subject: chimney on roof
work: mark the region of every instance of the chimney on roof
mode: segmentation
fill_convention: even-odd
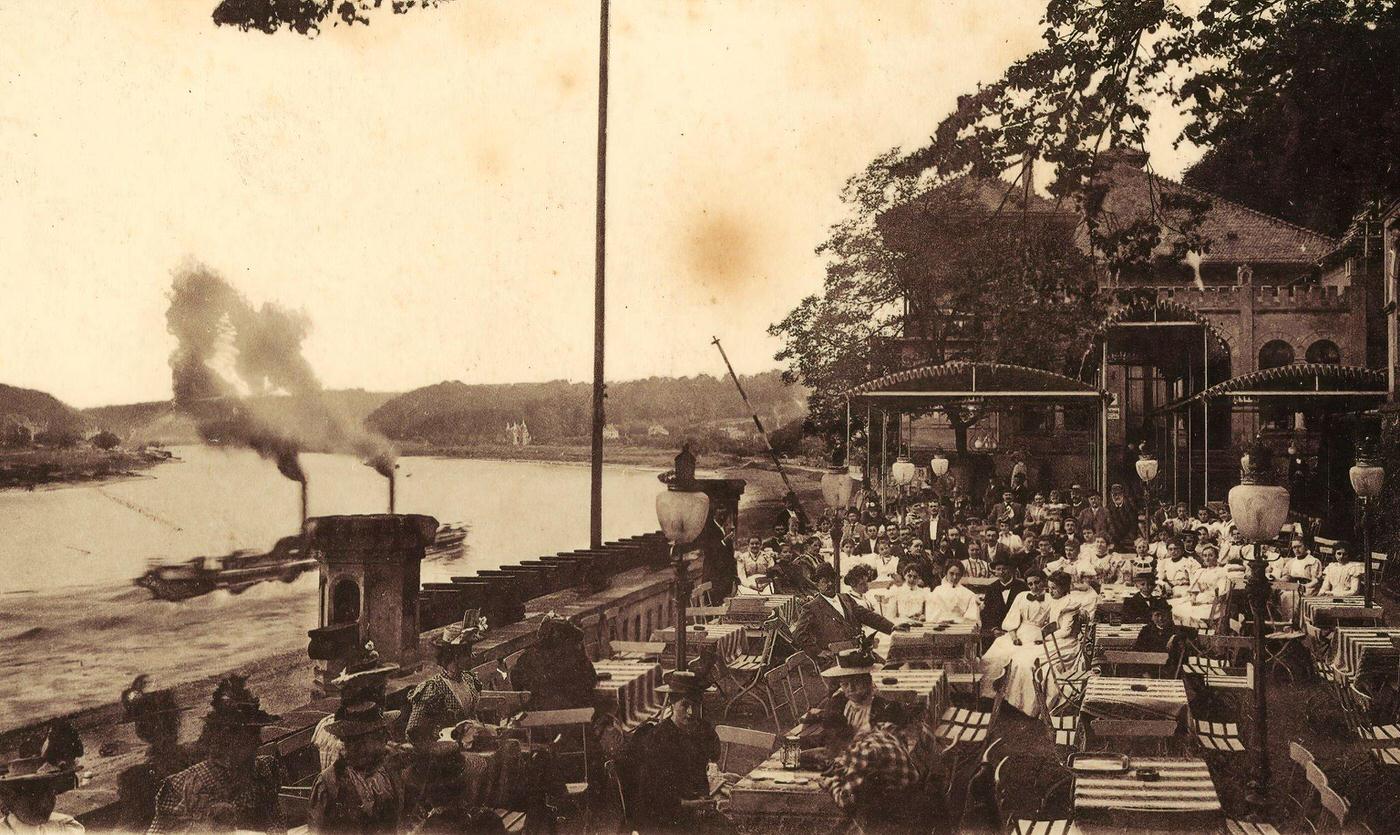
[[[1145,168],[1149,155],[1142,149],[1120,146],[1100,152],[1099,159],[1103,166],[1110,169],[1120,166],[1125,166],[1141,170]]]

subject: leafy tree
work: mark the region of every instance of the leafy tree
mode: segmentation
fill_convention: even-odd
[[[120,438],[110,431],[104,430],[94,435],[91,441],[92,445],[96,448],[104,451],[108,451],[117,447],[120,443]]]
[[[61,429],[47,429],[34,434],[34,442],[42,446],[57,448],[70,448],[77,445],[81,438],[75,431]]]
[[[959,99],[957,109],[939,124],[929,144],[902,161],[906,172],[934,171],[944,178],[967,172],[985,176],[1015,170],[1020,178],[1038,159],[1055,167],[1050,193],[1079,204],[1093,248],[1110,263],[1144,258],[1143,238],[1161,233],[1151,223],[1111,236],[1094,222],[1103,207],[1091,192],[1105,148],[1142,145],[1151,106],[1163,100],[1175,102],[1189,117],[1182,138],[1216,149],[1191,176],[1192,181],[1282,216],[1335,232],[1359,206],[1363,193],[1400,188],[1397,164],[1397,75],[1394,70],[1400,26],[1395,4],[1386,0],[1124,0],[1094,3],[1049,0],[1043,19],[1045,46],[1010,66],[1000,79]]]
[[[810,385],[808,429],[839,450],[844,443],[845,390],[899,367],[900,355],[891,338],[914,340],[925,361],[940,362],[955,358],[1021,364],[1057,371],[1070,370],[1087,332],[1104,315],[1092,263],[1074,243],[1075,217],[1005,181],[964,178],[932,187],[902,173],[897,153],[889,151],[848,182],[842,198],[852,209],[818,251],[829,257],[823,294],[808,297],[769,331],[786,342],[776,358],[789,364],[784,377]],[[945,407],[960,452],[966,452],[967,430],[985,414],[979,408]]]

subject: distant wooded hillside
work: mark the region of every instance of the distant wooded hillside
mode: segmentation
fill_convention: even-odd
[[[508,424],[524,421],[534,442],[558,442],[586,438],[590,431],[591,385],[561,381],[534,384],[474,385],[451,381],[414,390],[388,401],[369,417],[368,425],[396,441],[446,445],[502,441]],[[651,438],[710,432],[720,432],[738,440],[752,433],[752,424],[731,379],[702,375],[682,378],[651,378],[607,384],[607,425],[618,432],[618,439]],[[806,416],[806,389],[783,384],[777,371],[741,377],[744,388],[770,431]]]
[[[0,437],[0,441],[7,442],[18,433],[24,435],[26,440],[41,435],[82,435],[90,427],[81,413],[46,392],[0,384]]]
[[[192,420],[176,409],[170,400],[99,407],[85,410],[84,414],[93,427],[112,431],[129,444],[148,443],[171,444],[200,443],[200,438]],[[323,400],[332,409],[344,414],[353,423],[362,423],[372,412],[397,395],[386,392],[371,392],[359,389],[325,391],[322,395]],[[319,419],[320,410],[300,398],[285,396],[259,397],[259,412],[291,426]]]

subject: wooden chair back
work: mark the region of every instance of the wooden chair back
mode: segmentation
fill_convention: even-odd
[[[1349,811],[1349,804],[1331,787],[1325,774],[1315,763],[1309,763],[1304,767],[1307,781],[1315,791],[1318,799],[1318,805],[1313,814],[1305,819],[1314,831],[1319,833],[1343,830]]]
[[[566,782],[587,782],[589,770],[589,739],[591,726],[595,713],[595,707],[552,710],[530,711],[520,718],[517,727],[525,730],[527,742],[533,744],[537,737],[550,740],[563,777]],[[568,762],[579,762],[577,767],[568,767]]]
[[[788,657],[783,666],[787,677],[792,706],[796,716],[800,717],[805,714],[812,705],[809,693],[803,684],[800,666],[800,661],[806,657],[805,653],[800,652]]]
[[[728,725],[717,725],[715,729],[720,741],[720,754],[718,765],[720,772],[746,774],[765,760],[775,750],[777,742],[776,734]]]
[[[797,719],[793,703],[787,665],[774,666],[763,674],[764,682],[774,714],[776,726],[779,731],[795,726]]]
[[[720,621],[728,614],[729,610],[727,606],[702,606],[692,607],[687,610],[687,617],[692,625],[697,624],[706,624]]]
[[[1123,675],[1119,668],[1124,665],[1128,666],[1134,671],[1143,673],[1149,677],[1158,678],[1162,676],[1168,660],[1168,652],[1146,652],[1126,650],[1104,650],[1102,654],[1103,662],[1110,667],[1113,675]]]
[[[484,691],[495,690],[505,690],[509,684],[506,673],[500,660],[493,660],[474,667],[471,671],[481,683]]]
[[[477,707],[479,714],[493,715],[502,721],[523,711],[530,699],[531,695],[530,691],[496,690],[483,690],[479,695]]]
[[[508,675],[513,673],[513,671],[526,650],[520,650],[506,656],[503,660],[503,665]]]
[[[712,583],[708,582],[703,582],[696,585],[691,591],[690,604],[690,608],[706,607],[711,605],[711,597]]]

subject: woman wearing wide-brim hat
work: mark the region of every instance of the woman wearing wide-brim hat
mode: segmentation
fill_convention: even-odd
[[[0,833],[82,833],[85,827],[70,816],[54,811],[56,796],[77,786],[77,769],[75,764],[67,761],[51,762],[44,755],[18,759],[0,765],[0,827]]]
[[[385,662],[380,657],[372,641],[366,643],[358,655],[351,659],[343,671],[330,682],[338,687],[342,705],[368,701],[383,705],[386,700],[387,683],[390,676],[399,669],[399,665]],[[335,715],[322,718],[313,731],[312,742],[318,751],[322,769],[331,766],[344,749],[344,745],[340,738],[328,730],[328,726],[335,720]]]
[[[378,703],[366,701],[355,703],[342,703],[326,730],[344,743],[344,749],[333,764],[319,774],[312,788],[308,824],[311,832],[399,832],[404,811],[407,763],[401,752],[390,752],[388,744],[390,728],[399,715],[399,711],[387,711]]]
[[[637,729],[619,759],[619,775],[627,792],[632,825],[643,831],[704,831],[710,829],[717,814],[710,796],[707,772],[708,763],[718,761],[719,739],[713,726],[703,718],[703,697],[713,689],[707,681],[690,671],[672,671],[657,691],[667,697],[670,715],[656,722],[645,724]]]
[[[448,625],[430,638],[439,672],[413,689],[408,696],[410,711],[407,728],[408,739],[417,747],[426,747],[437,739],[441,730],[475,717],[482,684],[470,670],[472,648],[484,632],[486,625],[478,610],[473,609],[466,612],[461,622]]]
[[[150,677],[143,674],[136,677],[130,686],[123,690],[120,699],[125,714],[120,724],[132,724],[138,738],[148,745],[144,762],[125,768],[117,777],[118,798],[122,808],[117,829],[128,831],[146,831],[154,815],[157,791],[165,778],[194,764],[199,758],[191,747],[179,744],[183,711],[188,708],[179,704],[172,690],[151,688]]]
[[[208,758],[165,779],[157,795],[155,815],[149,833],[162,833],[209,829],[222,830],[279,831],[284,829],[278,806],[278,793],[283,780],[277,757],[259,754],[262,729],[276,723],[281,718],[262,709],[258,698],[248,689],[245,677],[233,675],[221,679],[211,699],[211,709],[205,716],[200,744]]]

